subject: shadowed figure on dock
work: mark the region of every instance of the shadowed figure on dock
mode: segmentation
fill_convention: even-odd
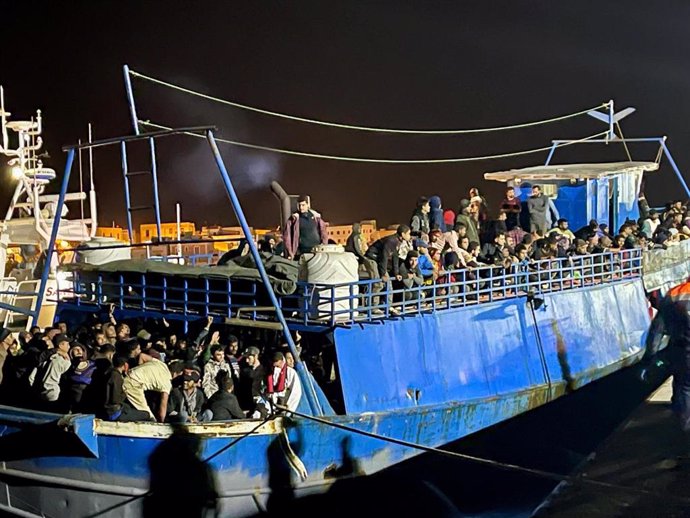
[[[201,449],[201,438],[188,432],[183,426],[175,427],[174,433],[155,449],[148,459],[150,474],[150,490],[144,501],[143,518],[155,518],[167,516],[176,516],[191,518],[209,516],[208,510],[217,515],[217,500],[218,496],[213,471],[199,456]]]

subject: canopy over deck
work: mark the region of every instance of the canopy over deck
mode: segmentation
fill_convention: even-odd
[[[518,169],[513,169],[506,171],[484,173],[484,179],[504,182],[528,180],[551,181],[593,179],[601,179],[619,175],[639,174],[645,172],[658,170],[659,164],[655,162],[613,162],[609,163],[589,163],[536,166]]]

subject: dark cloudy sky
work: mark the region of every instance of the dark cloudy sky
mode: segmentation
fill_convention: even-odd
[[[59,147],[85,136],[87,122],[93,122],[98,139],[131,132],[120,67],[127,62],[133,69],[218,96],[269,109],[312,118],[364,125],[437,129],[482,127],[536,120],[583,109],[614,98],[618,107],[635,106],[639,111],[623,123],[627,136],[665,135],[681,169],[690,169],[690,127],[690,43],[687,26],[690,4],[680,1],[570,2],[332,2],[108,2],[102,1],[42,2],[2,0],[0,83],[4,84],[8,109],[23,117],[39,106],[43,111],[51,166],[62,169],[64,156]],[[425,166],[356,164],[284,156],[224,147],[223,152],[251,223],[262,226],[276,224],[278,208],[267,187],[276,178],[291,193],[307,192],[328,220],[339,223],[373,217],[386,224],[407,219],[418,195],[441,194],[445,205],[455,207],[472,184],[484,189],[496,205],[500,187],[480,180],[483,172],[543,163],[546,154],[466,164]],[[552,137],[581,137],[606,129],[588,117],[536,129],[480,136],[394,136],[317,127],[275,119],[205,102],[137,81],[135,87],[140,117],[169,125],[216,124],[224,137],[260,144],[321,153],[394,158],[431,158],[482,155],[545,146]],[[182,139],[161,145],[161,194],[165,218],[173,218],[175,201],[182,201],[184,217],[200,221],[232,223],[234,219],[209,153],[200,143]],[[118,155],[100,151],[95,155],[101,220],[125,223]],[[619,145],[595,151],[591,146],[557,152],[556,161],[619,160],[626,156]],[[649,194],[654,204],[678,195],[681,188],[667,166],[660,175],[649,178]],[[655,147],[633,147],[634,159],[654,159]],[[142,169],[147,163],[134,152],[133,169]],[[150,194],[143,185],[137,205]]]

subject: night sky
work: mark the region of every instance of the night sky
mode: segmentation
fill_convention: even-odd
[[[1,80],[13,119],[29,117],[35,108],[43,109],[49,165],[61,171],[65,161],[61,146],[86,137],[87,122],[93,122],[96,139],[132,133],[121,74],[125,62],[134,70],[223,98],[300,116],[360,125],[433,129],[486,127],[535,120],[578,111],[614,98],[618,107],[635,106],[639,111],[622,123],[626,136],[669,136],[669,146],[682,170],[690,169],[690,72],[689,4],[685,2],[361,2],[41,2],[3,1]],[[289,193],[310,193],[314,206],[333,224],[375,217],[382,225],[407,220],[419,195],[441,194],[445,205],[455,209],[471,185],[479,185],[495,208],[503,186],[482,181],[482,172],[542,164],[547,153],[501,160],[445,165],[372,165],[290,157],[226,146],[222,149],[250,222],[256,226],[276,225],[279,208],[267,185],[278,179]],[[319,153],[400,159],[474,156],[547,146],[552,138],[583,137],[607,129],[589,117],[533,129],[478,136],[396,136],[319,127],[273,118],[213,104],[136,80],[134,84],[140,117],[168,125],[216,124],[221,136],[252,143]],[[182,202],[184,219],[233,225],[234,216],[205,143],[185,137],[162,143],[160,168],[163,217],[172,221],[175,201]],[[98,151],[95,156],[101,222],[125,224],[118,154]],[[583,146],[557,151],[555,162],[625,159],[623,147]],[[680,194],[680,185],[666,164],[660,174],[648,177],[648,196],[655,205]],[[633,159],[654,160],[656,147],[632,147]],[[133,151],[131,169],[147,168],[146,157]],[[135,205],[144,204],[151,192],[142,180]],[[9,191],[7,171],[1,170],[4,199]]]

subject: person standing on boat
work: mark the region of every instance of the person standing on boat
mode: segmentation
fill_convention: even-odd
[[[271,373],[267,379],[267,393],[272,403],[286,407],[292,411],[297,410],[302,394],[302,390],[301,383],[297,374],[296,370],[288,365],[282,352],[277,352],[273,354],[272,362],[273,368]]]
[[[520,215],[521,211],[521,200],[516,197],[514,187],[508,187],[505,193],[505,197],[501,205],[501,210],[505,211],[506,215],[506,226],[508,231],[509,231],[519,226]]]
[[[411,218],[410,225],[412,235],[420,238],[424,240],[428,240],[428,235],[430,231],[430,227],[429,214],[431,209],[429,199],[425,197],[420,197],[417,202],[417,206]]]
[[[549,210],[549,198],[543,194],[539,185],[534,185],[532,188],[532,194],[527,202],[530,219],[530,232],[536,232],[543,236],[547,229],[547,213]]]
[[[291,216],[286,223],[283,232],[284,249],[288,259],[297,259],[301,254],[309,252],[315,247],[320,244],[327,244],[328,240],[328,233],[327,226],[318,212],[310,208],[309,197],[305,195],[301,195],[298,200],[298,211]]]

